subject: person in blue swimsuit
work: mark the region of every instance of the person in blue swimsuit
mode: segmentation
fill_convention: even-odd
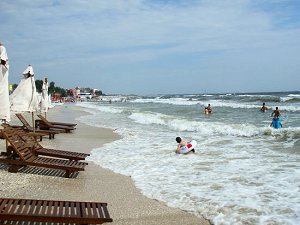
[[[281,114],[278,107],[277,106],[273,112],[272,112],[271,116],[273,116],[272,122],[271,122],[270,126],[271,126],[277,129],[280,128],[282,128],[282,125],[280,119]]]

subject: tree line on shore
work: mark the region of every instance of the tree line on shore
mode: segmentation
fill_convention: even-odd
[[[67,89],[57,86],[55,86],[55,81],[54,83],[53,81],[49,83],[48,92],[48,94],[58,94],[62,97],[66,97],[71,94]],[[36,86],[37,92],[41,93],[42,91],[43,80],[35,80],[35,84]],[[103,95],[102,91],[98,90],[93,93],[98,96]],[[14,91],[17,87],[18,86],[17,84],[13,84],[12,87],[12,91]],[[92,89],[90,88],[86,88],[84,89],[91,93],[92,93]]]

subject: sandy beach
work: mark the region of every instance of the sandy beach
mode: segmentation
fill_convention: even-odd
[[[50,176],[19,172],[20,173],[9,173],[3,168],[0,169],[0,195],[4,197],[27,198],[57,200],[96,201],[107,202],[110,215],[114,221],[110,224],[123,225],[129,224],[134,225],[152,225],[166,224],[170,225],[174,224],[191,225],[210,224],[207,220],[195,216],[189,213],[176,208],[167,207],[165,203],[145,197],[141,193],[135,186],[130,177],[124,176],[103,168],[89,161],[85,171],[79,173],[78,177],[69,179],[55,176]],[[45,137],[41,143],[44,147],[50,147],[54,148],[88,153],[94,148],[100,147],[104,144],[116,140],[120,137],[110,129],[92,127],[78,122],[74,118],[87,114],[78,107],[72,104],[66,104],[61,106],[57,106],[50,110],[48,114],[48,119],[55,121],[73,122],[78,123],[77,128],[74,132],[66,134],[58,134],[53,141]],[[13,115],[11,124],[20,124]],[[4,141],[1,140],[0,150],[4,152]],[[31,116],[28,112],[23,114],[31,121]]]

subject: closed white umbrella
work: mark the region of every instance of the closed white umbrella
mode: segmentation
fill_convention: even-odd
[[[16,89],[14,91],[10,96],[11,110],[15,112],[30,112],[32,113],[32,117],[33,129],[35,128],[34,123],[34,112],[38,110],[38,103],[39,105],[38,97],[37,95],[35,82],[33,69],[31,65],[29,65],[23,73],[23,77],[20,82]]]
[[[7,54],[6,49],[0,41],[0,56],[1,60],[0,67],[0,100],[1,104],[0,111],[0,120],[3,122],[9,122],[10,120],[10,112],[9,93],[8,81],[9,69],[8,58]]]
[[[49,105],[48,88],[48,79],[46,78],[44,78],[42,88],[41,102],[40,107],[40,111],[41,113],[45,113],[45,118],[46,116],[46,114],[48,110]]]

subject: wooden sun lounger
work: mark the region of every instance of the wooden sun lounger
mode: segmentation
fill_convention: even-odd
[[[77,128],[70,126],[59,125],[55,125],[49,122],[46,118],[42,117],[39,118],[41,118],[41,122],[39,122],[39,125],[38,123],[40,129],[43,130],[47,130],[51,129],[62,130],[66,132],[67,133],[71,132],[73,130]]]
[[[11,136],[14,135],[19,135],[22,139],[24,141],[30,145],[31,147],[32,152],[37,155],[51,156],[52,157],[61,158],[78,161],[79,160],[85,160],[86,157],[90,155],[91,154],[85,153],[55,149],[45,148],[32,137],[28,135],[25,131],[16,129],[11,127],[7,127],[6,132],[7,130],[7,135]]]
[[[113,221],[109,214],[107,207],[107,203],[95,202],[88,202],[66,201],[44,200],[25,199],[5,198],[0,198],[0,222],[4,224],[4,223],[11,224],[12,221],[17,222],[43,222],[67,224],[71,223],[80,224],[101,224]]]
[[[29,132],[33,133],[34,129],[33,128],[22,115],[23,114],[17,113],[16,115],[19,120],[20,120],[23,125],[24,130],[28,131]],[[45,130],[35,129],[35,133],[44,133],[45,135],[49,135],[49,139],[50,139],[54,138],[55,134],[57,134],[63,132],[59,130]]]
[[[58,125],[67,126],[74,127],[78,124],[73,123],[57,122],[47,120],[44,116],[40,115],[38,115],[36,116],[40,118],[40,120],[37,120],[35,121],[39,123],[44,121],[45,120],[46,120],[53,125]]]
[[[9,132],[8,128],[3,128],[2,133],[5,138],[10,145],[12,150],[12,154],[8,154],[7,158],[0,158],[0,162],[10,165],[8,169],[9,172],[13,172],[17,173],[19,168],[25,166],[29,166],[49,168],[63,170],[65,171],[65,177],[69,178],[72,173],[80,171],[84,171],[84,167],[89,163],[71,160],[67,160],[48,157],[37,156],[34,154],[32,152],[30,144],[26,143],[19,135],[13,134]]]

